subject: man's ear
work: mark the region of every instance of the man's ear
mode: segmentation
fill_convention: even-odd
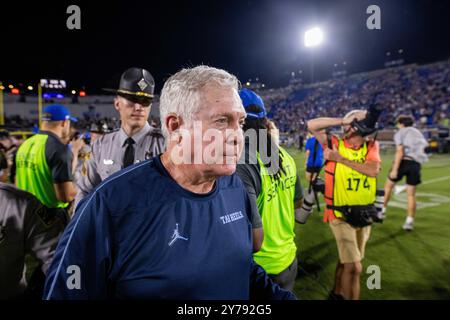
[[[177,115],[173,113],[170,113],[166,118],[165,120],[167,129],[170,135],[171,134],[172,134],[180,129],[182,122],[181,118]]]
[[[116,97],[114,99],[114,106],[117,111],[119,111],[119,99],[120,98]]]

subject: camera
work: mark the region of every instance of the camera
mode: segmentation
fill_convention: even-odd
[[[383,110],[381,105],[377,103],[369,105],[365,119],[357,121],[355,118],[350,125],[356,130],[356,133],[364,137],[369,135],[377,131],[376,125],[377,121]]]
[[[325,190],[325,181],[318,177],[312,182],[312,188],[316,194],[319,193],[320,193],[324,194]]]
[[[376,216],[373,216],[372,218],[374,222],[382,223],[385,218],[384,205],[384,199],[385,191],[382,189],[377,189],[376,192],[375,209],[376,207]]]
[[[305,195],[301,208],[295,210],[295,220],[299,223],[304,225],[311,214],[313,210],[313,207],[315,199],[314,190],[308,190],[306,194]]]
[[[305,224],[307,220],[313,211],[314,202],[316,202],[318,206],[320,212],[319,202],[317,196],[318,193],[324,193],[325,188],[325,184],[323,180],[317,177],[311,184],[306,193],[301,207],[300,209],[295,210],[295,218],[297,222],[301,224]]]

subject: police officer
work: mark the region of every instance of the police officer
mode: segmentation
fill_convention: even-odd
[[[53,256],[59,237],[63,231],[65,223],[62,215],[58,214],[56,210],[46,208],[31,194],[15,187],[9,184],[0,183],[0,295],[0,299],[12,299],[21,297],[27,287],[27,283],[24,275],[25,261],[25,256],[29,254],[36,259],[44,274],[45,274],[52,260]],[[27,270],[28,274],[34,270]]]
[[[127,167],[132,164],[152,157],[161,153],[164,147],[164,139],[159,129],[151,127],[148,123],[148,119],[151,105],[154,95],[154,80],[151,74],[147,70],[140,68],[130,68],[122,74],[120,81],[119,89],[104,89],[117,94],[114,100],[114,107],[120,113],[121,127],[119,130],[105,135],[93,143],[91,157],[87,164],[87,173],[78,182],[78,193],[76,199],[76,204],[102,181],[115,172]]]

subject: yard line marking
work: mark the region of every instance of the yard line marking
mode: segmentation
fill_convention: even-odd
[[[423,185],[443,181],[450,179],[450,175],[448,176],[446,176],[434,179],[428,180],[422,183]]]
[[[450,197],[442,195],[431,193],[419,192],[416,194],[417,200],[417,211],[430,207],[434,207],[446,204],[446,203],[450,203]],[[401,195],[395,195],[388,205],[390,207],[395,207],[405,209],[407,208],[407,197],[405,193]]]

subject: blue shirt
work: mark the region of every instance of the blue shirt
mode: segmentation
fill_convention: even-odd
[[[322,167],[323,163],[324,163],[323,150],[322,146],[319,141],[317,143],[317,147],[315,148],[316,141],[316,137],[309,137],[306,142],[305,151],[309,149],[309,156],[307,160],[307,167],[311,167],[318,168]],[[316,152],[316,156],[314,160],[314,155]]]
[[[116,173],[106,180],[78,205],[75,215],[62,237],[56,251],[54,260],[48,272],[44,293],[44,299],[103,299],[112,298],[135,299],[246,299],[262,294],[266,297],[282,299],[293,298],[293,295],[273,284],[262,269],[252,261],[251,225],[248,218],[250,208],[248,198],[241,181],[236,175],[217,178],[214,189],[208,194],[199,195],[184,189],[175,182],[166,171],[159,158],[155,157],[151,160],[142,162]]]

